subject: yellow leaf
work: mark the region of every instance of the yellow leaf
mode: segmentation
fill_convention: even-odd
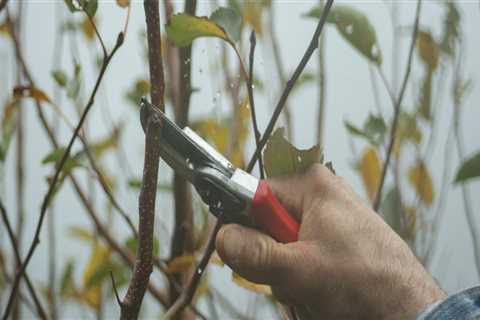
[[[410,168],[408,174],[410,184],[413,186],[416,192],[420,198],[425,204],[430,205],[432,204],[434,197],[434,192],[432,179],[423,161],[417,161],[416,165]]]
[[[2,34],[8,37],[11,35],[11,28],[10,24],[6,21],[0,25],[0,34]]]
[[[130,0],[116,0],[118,6],[123,7],[121,8],[125,8],[129,6],[130,6]]]
[[[404,207],[405,215],[406,228],[406,233],[408,237],[412,238],[415,236],[416,232],[416,221],[417,215],[416,208],[412,206],[406,206]]]
[[[47,102],[52,104],[52,102],[45,92],[37,88],[29,86],[18,86],[13,89],[13,94],[14,98],[18,99],[21,98],[29,97],[33,98],[39,102]]]
[[[95,35],[95,30],[93,26],[92,22],[93,21],[93,23],[98,23],[92,19],[92,21],[89,21],[91,20],[87,17],[85,17],[80,24],[80,26],[87,40],[91,41],[94,39]]]
[[[438,66],[439,54],[440,50],[438,45],[434,39],[430,32],[423,31],[419,31],[417,38],[417,48],[419,52],[420,57],[425,64],[430,70],[434,70]]]
[[[102,245],[97,242],[93,244],[92,252],[88,263],[84,271],[82,278],[82,283],[83,289],[80,295],[86,303],[94,309],[99,310],[101,303],[102,290],[101,283],[97,283],[93,285],[87,286],[91,281],[91,278],[96,274],[97,270],[103,266],[108,263],[111,252],[109,248]]]
[[[211,257],[209,263],[218,265],[222,267],[225,265],[225,264],[221,258],[219,256],[217,252],[218,251],[214,251],[214,252]]]
[[[372,147],[367,147],[364,151],[361,158],[359,166],[360,171],[362,178],[363,183],[369,197],[372,201],[374,199],[378,186],[380,179],[381,170],[381,166],[377,151]]]
[[[201,37],[217,37],[231,43],[231,42],[223,28],[213,21],[206,17],[199,17],[181,13],[175,15],[170,18],[166,25],[167,34],[169,39],[174,42],[177,46],[181,47],[189,45],[195,39]]]
[[[185,256],[180,256],[175,258],[169,262],[165,270],[165,273],[169,274],[178,273],[182,273],[188,271],[195,263],[195,257],[192,255],[183,255]]]
[[[260,294],[270,295],[272,294],[270,286],[255,283],[248,280],[242,277],[236,273],[232,271],[232,281],[241,287],[242,287],[248,290],[253,291]]]
[[[263,30],[262,25],[262,17],[263,9],[262,11],[263,4],[259,1],[244,1],[244,9],[243,16],[245,23],[249,24],[254,30],[257,35],[261,35]]]

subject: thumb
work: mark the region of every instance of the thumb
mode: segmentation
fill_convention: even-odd
[[[251,281],[271,285],[277,285],[282,283],[288,276],[289,271],[294,264],[293,251],[285,245],[277,242],[270,237],[256,230],[236,224],[230,224],[222,227],[217,235],[216,242],[216,248],[219,255],[225,263],[231,267],[237,273]]]

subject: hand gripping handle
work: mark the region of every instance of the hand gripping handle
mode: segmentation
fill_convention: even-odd
[[[272,192],[268,184],[265,180],[260,180],[254,197],[252,203],[252,207],[250,213],[254,218],[257,224],[263,228],[266,232],[276,240],[283,243],[294,242],[298,240],[299,224],[286,210],[279,202]]]

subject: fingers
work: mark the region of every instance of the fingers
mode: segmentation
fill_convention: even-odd
[[[259,283],[263,283],[271,285],[283,283],[294,263],[293,252],[288,248],[282,244],[278,243],[270,237],[258,231],[235,224],[232,224],[223,226],[217,235],[216,242],[217,251],[222,260],[230,266],[237,273],[253,282]]]
[[[334,181],[335,177],[328,168],[320,164],[313,164],[305,173],[268,179],[268,183],[274,194],[287,211],[301,221],[303,211],[308,203],[312,198],[317,197]]]

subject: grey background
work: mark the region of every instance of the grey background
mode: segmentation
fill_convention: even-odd
[[[353,158],[343,120],[348,119],[360,125],[370,112],[375,111],[368,64],[339,34],[332,25],[326,27],[327,103],[324,152],[327,159],[333,162],[337,173],[345,177],[361,195],[365,196],[361,181],[352,166]],[[122,141],[135,176],[141,176],[144,142],[136,111],[125,102],[124,94],[136,79],[148,77],[148,68],[143,59],[143,46],[138,37],[139,31],[144,29],[144,15],[142,2],[134,1],[125,43],[110,65],[88,121],[88,131],[91,138],[104,136],[109,130],[103,109],[108,108],[115,121],[123,121],[126,127]],[[430,270],[445,290],[451,293],[478,283],[478,275],[474,267],[471,240],[466,223],[460,189],[452,184],[447,193],[446,212],[433,262]],[[60,66],[71,74],[72,65],[69,45],[66,41],[61,61],[52,61],[55,29],[59,17],[67,15],[63,1],[31,1],[26,1],[24,25],[23,52],[36,82],[52,97],[55,85],[49,73]],[[218,39],[195,40],[193,63],[193,86],[199,89],[191,98],[191,119],[213,114],[219,117],[230,110],[228,96],[223,90],[222,77],[213,76],[213,66],[220,56],[221,44]],[[30,243],[37,220],[40,204],[46,190],[45,177],[51,173],[51,168],[41,165],[40,161],[48,152],[50,146],[37,119],[34,104],[28,101],[24,104],[26,123],[26,228],[24,251]],[[480,148],[478,122],[480,117],[478,80],[480,71],[478,34],[480,13],[478,1],[457,1],[461,10],[465,42],[464,65],[465,75],[473,80],[473,88],[464,101],[462,123],[468,155]],[[285,68],[290,74],[302,56],[315,27],[315,21],[300,17],[316,3],[315,1],[273,1],[276,8],[276,28]],[[57,197],[55,208],[59,262],[73,256],[77,260],[77,280],[89,255],[89,246],[66,235],[66,228],[73,225],[91,226],[69,184],[66,184]],[[308,147],[315,143],[318,90],[314,82],[304,86],[289,98],[294,121],[294,144],[299,147]],[[269,89],[262,91],[256,90],[256,102],[260,128],[264,129],[281,91],[271,55],[271,48],[260,40],[256,55],[256,74]],[[388,9],[390,1],[337,1],[350,4],[366,13],[375,27],[383,58],[383,69],[389,79],[392,72],[392,27]],[[447,82],[445,89],[438,98],[440,102],[436,115],[440,118],[435,134],[436,144],[428,164],[432,173],[437,196],[440,187],[445,141],[453,108]],[[227,296],[236,308],[249,314],[264,299],[232,284],[228,267],[210,266],[208,273],[213,285]],[[123,27],[126,10],[121,9],[112,1],[99,1],[99,27],[108,47],[112,47],[117,34]],[[12,87],[15,61],[10,40],[0,37],[0,101],[6,101]],[[398,1],[398,17],[401,25],[407,27],[399,45],[400,69],[399,78],[403,76],[414,16],[415,1]],[[172,200],[168,194],[160,194],[157,201],[156,232],[162,240],[160,254],[168,255],[168,236],[172,219]],[[87,80],[83,88],[84,102],[91,89],[97,73],[92,51],[99,52],[98,44],[87,43],[79,34],[79,59]],[[5,169],[6,174],[0,182],[0,193],[12,217],[15,210],[15,156],[12,148],[9,153]],[[45,226],[41,236],[42,241],[27,271],[41,284],[47,280],[47,236]],[[439,37],[444,11],[437,1],[424,1],[420,25],[429,28]],[[414,106],[413,98],[421,80],[422,68],[416,54],[404,104],[407,109]],[[123,207],[137,220],[137,194],[121,185],[118,196]],[[62,314],[67,318],[94,316],[88,310],[67,304]],[[109,156],[105,163],[121,183],[127,178],[113,156]],[[111,231],[123,242],[129,231],[117,216]],[[377,77],[384,115],[391,115],[392,108],[383,86]],[[475,211],[480,207],[480,183],[476,181],[469,184]],[[62,109],[74,124],[78,120],[70,102],[63,97]],[[208,15],[215,9],[209,1],[198,1],[198,15]],[[161,310],[147,299],[143,316],[158,316]],[[106,210],[102,192],[97,188],[91,191],[96,200],[98,211]],[[72,133],[63,123],[59,129],[62,143],[66,143]],[[275,317],[269,307],[263,307],[255,317],[265,319]],[[162,181],[170,181],[171,170],[162,164],[160,171]],[[315,54],[306,69],[316,73],[318,58]],[[451,154],[453,175],[459,163],[452,144]],[[106,317],[116,317],[118,310],[113,303],[106,311]],[[4,248],[8,248],[7,236],[2,225],[0,235]],[[253,152],[253,144],[250,138],[247,154]],[[356,141],[357,152],[362,151],[363,143]],[[405,166],[412,159],[406,151]],[[206,310],[205,304],[200,300],[200,308]],[[183,5],[179,2],[175,2],[177,10]],[[78,175],[86,182],[84,173]],[[154,274],[155,281],[161,278]]]

